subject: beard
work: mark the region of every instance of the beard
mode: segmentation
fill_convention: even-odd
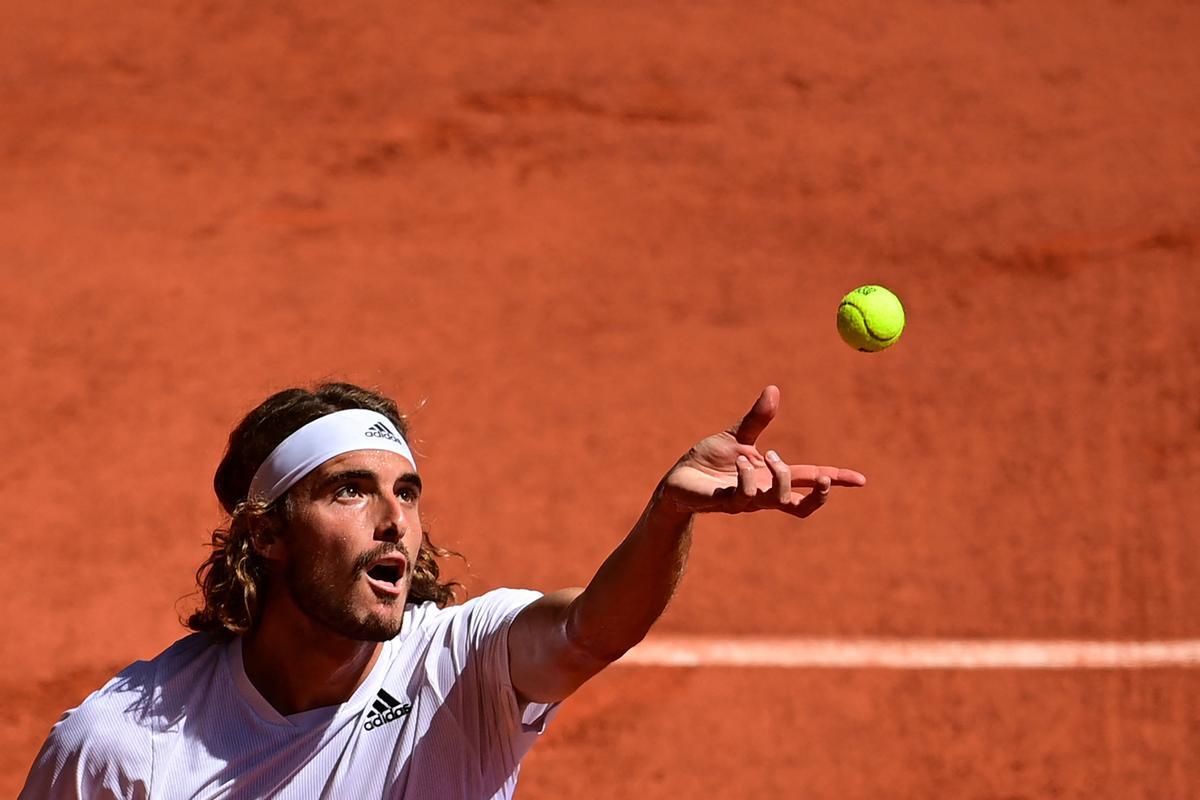
[[[407,584],[410,579],[413,562],[403,544],[383,544],[360,556],[354,563],[349,587],[345,587],[325,562],[299,563],[294,559],[288,562],[283,576],[286,587],[297,607],[310,618],[340,635],[353,640],[379,642],[390,640],[400,632],[403,620],[402,613],[382,614],[377,611],[363,613],[355,609],[352,591],[370,564],[390,553],[399,551],[405,558],[405,575],[400,579]],[[401,596],[379,599],[390,608],[398,606],[401,613],[406,599],[407,591]]]

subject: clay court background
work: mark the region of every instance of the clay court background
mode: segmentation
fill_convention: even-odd
[[[1141,640],[1199,637],[1200,395],[1200,7],[1184,2],[429,3],[169,2],[133,9],[87,0],[69,4],[4,3],[0,40],[0,325],[4,350],[0,658],[0,796],[13,795],[56,716],[131,660],[152,656],[182,633],[177,620],[218,510],[209,483],[230,425],[270,390],[331,376],[391,391],[413,415],[435,537],[469,555],[472,592],[500,584],[550,589],[583,582],[633,522],[658,477],[691,442],[740,416],[766,382],[782,386],[784,412],[762,441],[792,459],[857,467],[870,479],[805,523],[778,517],[703,519],[684,588],[658,630],[691,634]],[[1200,797],[1200,669],[922,671],[615,667],[573,698],[524,766],[521,798]],[[911,325],[896,348],[879,355],[856,354],[838,340],[832,322],[840,294],[867,281],[889,285],[906,301]]]

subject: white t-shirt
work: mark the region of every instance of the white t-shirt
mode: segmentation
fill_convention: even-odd
[[[509,675],[507,635],[516,613],[541,595],[534,591],[498,589],[458,606],[439,609],[432,603],[406,606],[401,634],[387,642],[367,678],[346,703],[283,717],[264,699],[244,674],[240,639],[219,643],[203,633],[185,637],[150,661],[135,662],[57,721],[34,764],[20,798],[155,798],[283,798],[299,800],[361,798],[440,800],[495,800],[512,797],[521,760],[557,709],[557,704],[519,704]]]

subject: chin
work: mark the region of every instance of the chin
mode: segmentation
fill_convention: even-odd
[[[404,605],[399,602],[380,602],[376,599],[362,605],[351,602],[331,602],[329,598],[316,595],[294,596],[301,611],[310,619],[333,633],[351,640],[381,642],[395,637],[402,629]]]
[[[338,632],[347,637],[359,641],[366,641],[383,642],[391,639],[400,633],[402,626],[402,616],[398,614],[394,616],[372,613],[363,619],[341,626]]]

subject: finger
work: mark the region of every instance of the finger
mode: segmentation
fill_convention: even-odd
[[[812,491],[803,497],[789,512],[801,518],[806,518],[825,505],[829,497],[831,484],[829,477],[821,477],[817,482]]]
[[[741,444],[753,445],[758,437],[775,416],[779,405],[779,388],[773,385],[765,387],[751,409],[731,431],[737,441]]]
[[[788,505],[791,499],[792,489],[792,481],[790,467],[779,456],[774,450],[769,450],[766,455],[767,464],[773,476],[772,488],[778,501],[782,505]]]
[[[736,460],[736,467],[738,475],[738,492],[741,497],[748,500],[754,498],[757,493],[757,489],[755,472],[755,468],[748,458],[743,455],[739,455]]]
[[[860,487],[866,484],[866,477],[857,471],[830,466],[800,465],[792,464],[790,468],[793,487],[799,486],[808,487],[816,486],[819,479],[823,477],[828,478],[833,486]]]

